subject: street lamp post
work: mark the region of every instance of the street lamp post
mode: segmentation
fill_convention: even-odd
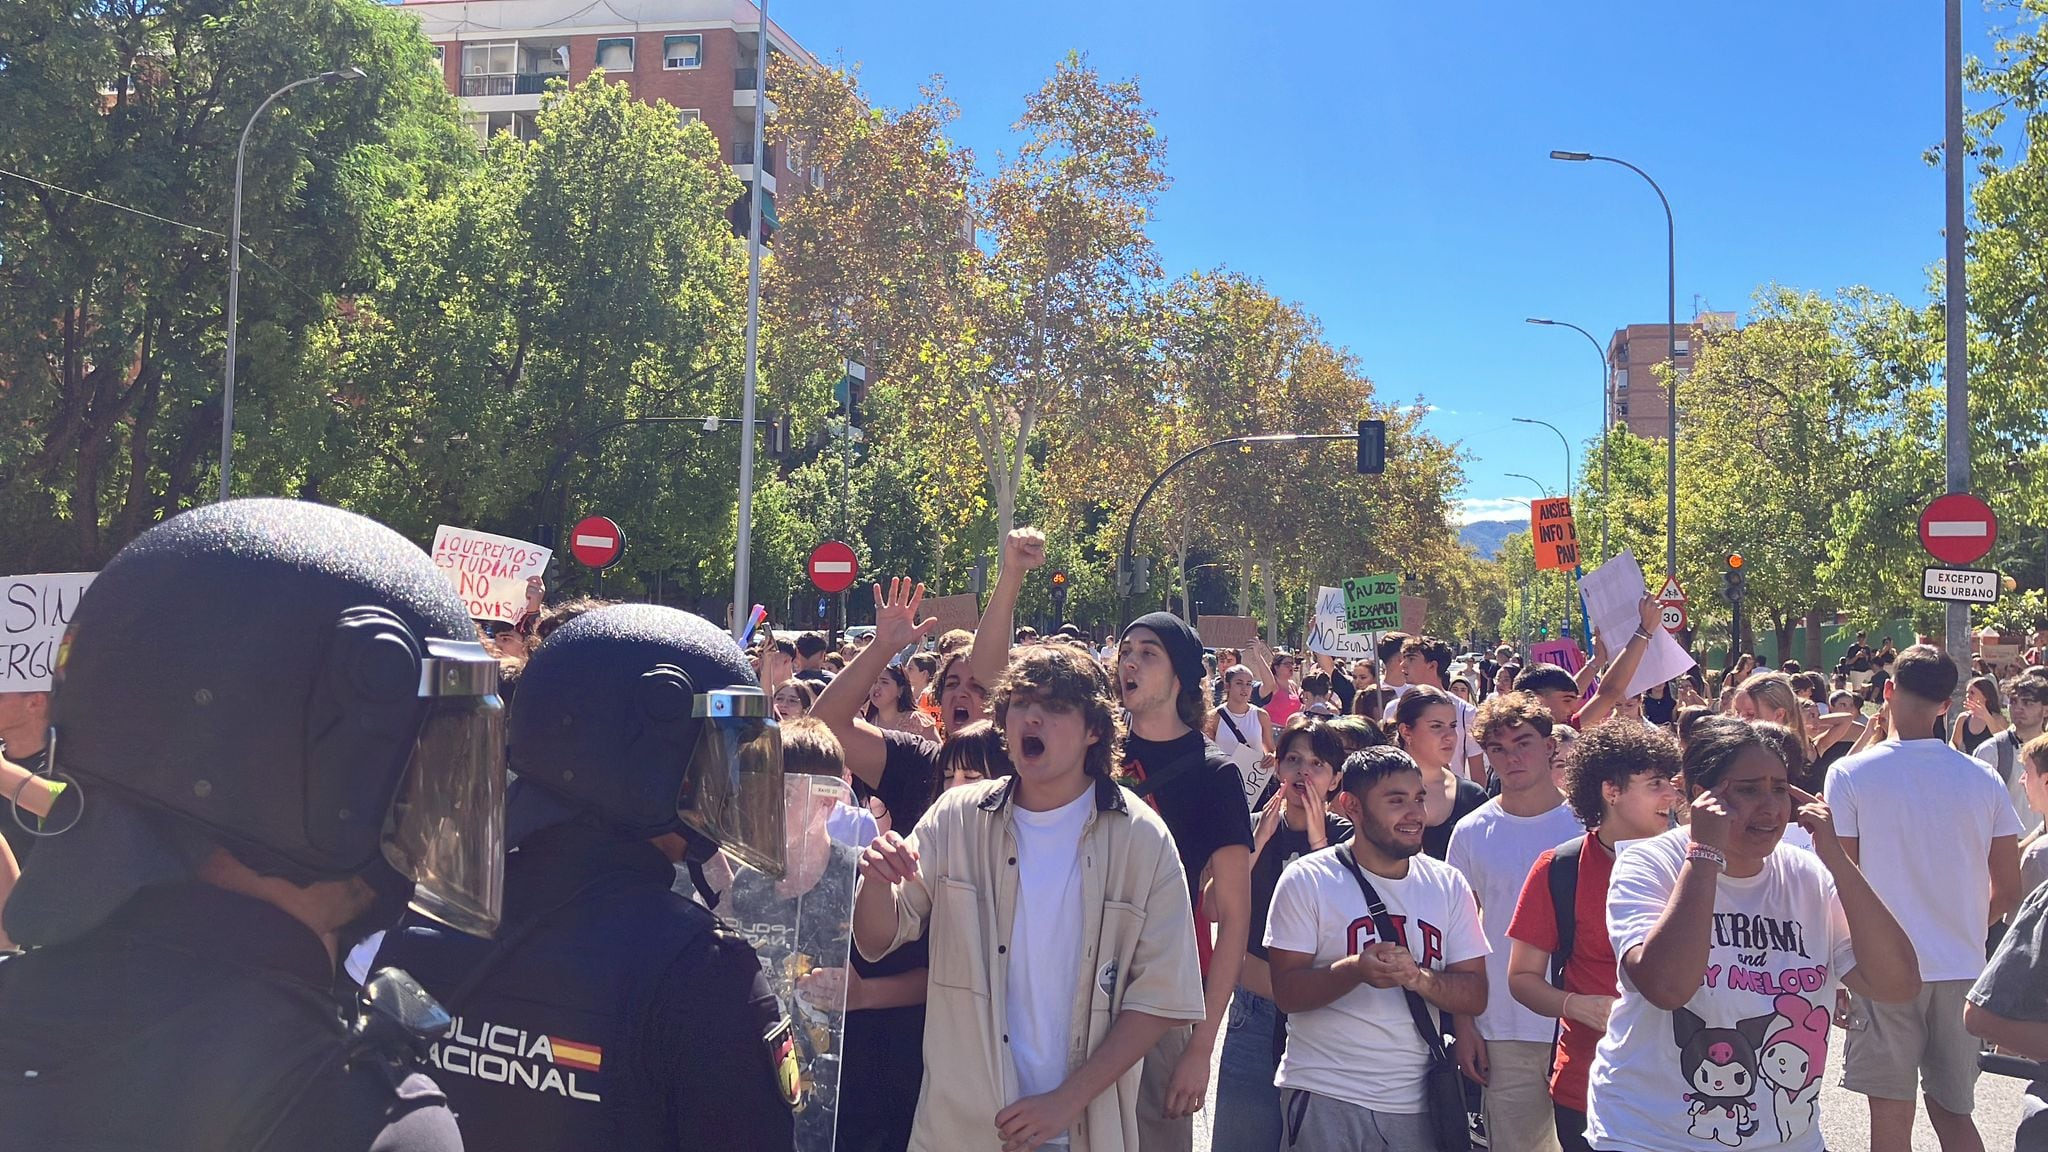
[[[1524,480],[1539,489],[1546,499],[1550,498],[1551,492],[1546,485],[1532,477],[1517,473],[1505,473],[1506,477]]]
[[[245,152],[251,131],[263,112],[275,101],[295,88],[318,82],[335,83],[364,78],[367,74],[359,67],[328,71],[292,82],[270,93],[251,114],[240,136],[236,154],[230,230],[230,274],[227,306],[219,498],[226,501],[231,495],[231,471],[241,255],[240,237],[243,194]]]
[[[1677,556],[1677,518],[1676,485],[1677,457],[1676,440],[1678,412],[1677,407],[1675,277],[1675,223],[1668,199],[1658,184],[1643,170],[1625,160],[1583,152],[1554,150],[1549,153],[1551,159],[1570,162],[1602,161],[1628,168],[1648,183],[1659,199],[1667,218],[1667,326],[1669,378],[1666,385],[1667,401],[1667,574],[1675,576]]]
[[[1613,418],[1611,405],[1612,391],[1609,382],[1609,369],[1605,347],[1589,331],[1574,324],[1547,318],[1528,318],[1525,322],[1530,324],[1570,328],[1588,339],[1593,346],[1601,364],[1603,426],[1601,440],[1601,465],[1602,519],[1600,529],[1599,554],[1603,562],[1609,557],[1608,546],[1609,507],[1611,500],[1609,477],[1609,449]]]
[[[766,188],[765,121],[768,115],[767,82],[770,24],[767,15],[767,0],[755,0],[758,22],[755,62],[756,98],[751,142],[753,169],[748,199],[748,265],[746,318],[744,328],[744,357],[742,418],[751,429],[757,408],[761,277],[762,215]],[[753,438],[746,437],[741,444],[732,617],[731,630],[736,642],[745,631],[749,599],[754,473]]]
[[[1575,480],[1571,450],[1568,439],[1564,435],[1555,425],[1543,420],[1516,417],[1511,419],[1515,422],[1546,427],[1558,436],[1565,451],[1566,469],[1566,496],[1569,501],[1575,496]]]

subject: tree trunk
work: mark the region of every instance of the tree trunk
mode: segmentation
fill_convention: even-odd
[[[1262,561],[1260,568],[1260,581],[1264,596],[1266,640],[1269,645],[1277,646],[1279,642],[1278,597],[1278,583],[1275,570],[1276,566],[1270,550]]]
[[[1825,660],[1824,646],[1825,631],[1833,626],[1835,611],[1832,605],[1824,603],[1816,607],[1808,614],[1802,665],[1806,670],[1826,673],[1830,670],[1824,666]]]
[[[1776,643],[1776,662],[1780,665],[1789,657],[1794,619],[1788,615],[1774,612],[1772,616],[1772,622]]]
[[[1251,607],[1251,574],[1254,561],[1251,549],[1247,546],[1243,551],[1239,574],[1239,595],[1234,607],[1237,614],[1249,616]]]

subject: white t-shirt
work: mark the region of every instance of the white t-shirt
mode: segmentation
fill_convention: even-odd
[[[1274,774],[1264,765],[1264,747],[1263,728],[1258,709],[1252,706],[1242,715],[1229,711],[1227,704],[1220,707],[1214,743],[1236,767],[1249,810],[1256,810],[1257,800]]]
[[[1982,972],[1990,896],[1987,858],[1993,838],[2021,834],[2005,783],[1990,768],[1935,738],[1888,742],[1838,762],[1828,772],[1824,791],[1839,836],[1859,838],[1861,868],[1874,890],[1914,942],[1923,980],[1973,980]]]
[[[1021,1098],[1050,1092],[1067,1078],[1073,990],[1079,978],[1083,914],[1079,845],[1096,794],[1089,788],[1073,801],[1052,811],[1032,812],[1011,804],[1017,847],[1018,886],[1006,987],[1009,1046]],[[1047,1143],[1064,1144],[1068,1139],[1064,1133]]]
[[[1376,1111],[1411,1115],[1424,1111],[1423,1081],[1428,1055],[1400,988],[1380,989],[1361,984],[1325,1007],[1289,1015],[1288,1036],[1276,1079],[1278,1086],[1314,1092]],[[1313,852],[1288,864],[1277,883],[1269,911],[1264,942],[1268,948],[1311,954],[1314,967],[1327,967],[1344,956],[1361,952],[1379,940],[1364,895],[1338,854],[1342,845]],[[1418,964],[1438,970],[1490,952],[1467,881],[1454,868],[1419,854],[1409,860],[1409,874],[1398,881],[1365,873]]]
[[[1488,955],[1486,963],[1489,993],[1486,1010],[1477,1017],[1478,1032],[1486,1041],[1527,1041],[1549,1043],[1556,1033],[1556,1020],[1533,1013],[1508,994],[1508,928],[1530,872],[1541,853],[1582,838],[1586,830],[1564,803],[1534,817],[1512,816],[1495,797],[1465,816],[1452,830],[1445,861],[1465,877],[1479,903],[1482,925],[1488,939],[1505,942]]]
[[[1706,980],[1677,1013],[1657,1009],[1620,970],[1621,993],[1590,1072],[1588,1139],[1593,1145],[1659,1152],[1694,1152],[1725,1147],[1751,1152],[1821,1152],[1824,1143],[1817,1116],[1835,989],[1856,960],[1832,877],[1815,854],[1781,848],[1770,853],[1757,877],[1718,879]],[[1608,929],[1618,958],[1645,941],[1676,891],[1691,833],[1683,828],[1621,847],[1608,890]]]
[[[2006,783],[2016,815],[2022,827],[2022,836],[2043,825],[2044,816],[2034,810],[2025,790],[2025,766],[2018,752],[2020,743],[2016,729],[2009,727],[1979,744],[1969,755],[1991,767]]]

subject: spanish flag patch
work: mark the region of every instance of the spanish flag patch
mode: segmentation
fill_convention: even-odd
[[[786,1104],[793,1110],[800,1109],[804,1096],[801,1069],[796,1056],[793,1029],[785,1016],[777,1022],[763,1039],[776,1073],[779,1087]]]
[[[601,1069],[602,1051],[600,1046],[572,1041],[550,1035],[549,1040],[555,1063],[595,1073]]]

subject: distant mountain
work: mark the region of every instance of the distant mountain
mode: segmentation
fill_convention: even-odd
[[[1513,520],[1483,520],[1464,525],[1459,534],[1460,543],[1489,558],[1495,558],[1504,540],[1513,533],[1527,530],[1527,521]]]

